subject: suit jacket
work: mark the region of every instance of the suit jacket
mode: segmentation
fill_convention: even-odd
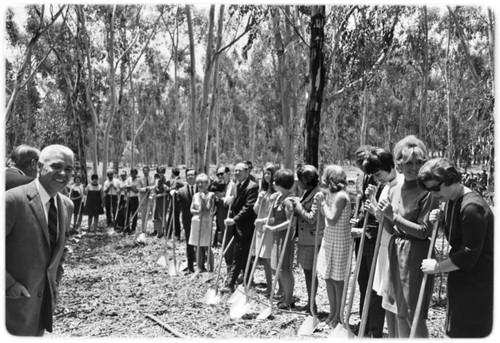
[[[254,212],[253,207],[257,199],[259,187],[257,183],[248,178],[241,184],[236,186],[236,195],[232,207],[232,217],[235,222],[236,232],[242,237],[251,239],[255,226],[256,213]]]
[[[318,185],[309,192],[304,192],[301,197],[300,200],[302,207],[297,210],[298,214],[299,214],[297,222],[298,236],[298,244],[301,245],[314,246],[315,242],[316,229],[317,225],[318,211],[320,211],[320,205],[317,200],[320,189],[319,185]],[[318,240],[319,245],[323,236],[325,223],[324,216],[320,213],[319,216]]]
[[[34,178],[23,174],[16,168],[7,168],[5,173],[6,187],[5,189],[6,191],[13,188],[32,182]]]
[[[179,189],[174,201],[175,201],[176,211],[182,211],[182,219],[184,228],[188,227],[188,231],[190,228],[192,215],[190,210],[191,206],[192,198],[197,191],[197,187],[193,185],[194,191],[191,195],[188,188],[189,184],[187,184]]]
[[[56,244],[52,252],[50,246],[50,237],[42,203],[35,182],[31,183],[6,191],[6,237],[5,246],[6,290],[16,282],[18,282],[25,286],[32,297],[6,297],[6,322],[7,330],[14,335],[30,336],[38,334],[39,322],[47,332],[52,332],[52,318],[58,295],[57,287],[62,275],[62,260],[73,207],[72,201],[62,194],[58,194],[58,216],[59,230]]]

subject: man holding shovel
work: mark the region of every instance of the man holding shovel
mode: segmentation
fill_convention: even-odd
[[[232,207],[232,217],[225,220],[226,226],[234,226],[234,256],[230,271],[227,279],[228,281],[226,285],[221,291],[225,293],[229,293],[234,291],[235,284],[240,273],[244,270],[248,256],[255,226],[254,222],[256,218],[253,208],[258,196],[258,184],[249,178],[250,171],[247,164],[243,163],[239,163],[235,166],[234,173],[237,182],[236,191],[236,195]]]

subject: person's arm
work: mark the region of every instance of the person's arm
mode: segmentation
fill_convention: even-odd
[[[191,204],[190,211],[192,215],[196,215],[200,214],[201,210],[199,204],[198,205],[198,200],[200,196],[199,193],[195,193],[197,194],[194,194]]]
[[[291,220],[293,220],[292,215],[293,217],[294,211],[294,205],[292,200],[290,199],[286,199],[285,201],[284,199],[285,212],[287,219],[287,220],[279,224],[274,226],[270,225],[265,225],[262,227],[266,230],[273,231],[280,231],[285,230],[287,229],[289,225]]]
[[[318,211],[320,210],[319,205],[319,192],[318,192],[314,195],[310,210],[308,210],[304,207],[302,205],[298,199],[296,201],[297,206],[295,208],[295,212],[300,216],[307,222],[310,224],[314,224],[316,223]]]
[[[245,202],[242,207],[239,211],[237,215],[233,218],[234,222],[238,225],[243,223],[249,220],[253,220],[254,213],[252,208],[257,200],[258,194],[258,188],[256,184],[255,187],[251,187],[244,191],[246,192]]]
[[[322,214],[324,215],[330,225],[335,225],[340,218],[345,207],[349,202],[348,196],[346,192],[342,192],[338,194],[331,206],[328,206],[325,201],[322,202],[321,207]]]

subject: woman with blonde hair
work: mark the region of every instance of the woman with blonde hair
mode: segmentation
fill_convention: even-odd
[[[390,189],[387,198],[379,201],[378,207],[387,222],[392,223],[392,235],[388,244],[388,257],[389,261],[388,274],[384,279],[382,307],[386,310],[386,315],[389,337],[398,338],[408,338],[410,334],[423,276],[419,263],[426,258],[430,242],[428,238],[432,233],[432,225],[429,220],[430,211],[438,207],[438,201],[430,193],[419,186],[417,179],[419,170],[427,159],[427,150],[423,142],[417,139],[413,134],[399,141],[394,148],[395,167],[401,171],[404,177],[400,182]],[[428,278],[426,291],[424,295],[421,314],[416,327],[416,337],[428,338],[429,334],[425,321],[432,294],[433,278]]]

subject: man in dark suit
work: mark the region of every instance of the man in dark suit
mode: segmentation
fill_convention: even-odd
[[[41,151],[38,163],[38,178],[31,183],[14,188],[6,192],[6,238],[5,242],[6,294],[6,328],[12,335],[27,336],[43,336],[45,330],[52,333],[53,314],[58,294],[58,286],[62,276],[65,244],[73,210],[73,202],[61,193],[65,188],[72,176],[74,153],[67,147],[60,145],[49,145]]]
[[[175,232],[174,232],[176,239],[180,241],[181,237],[181,233],[180,216],[181,210],[176,206],[174,212],[174,204],[173,200],[170,204],[169,215],[167,227],[170,227],[170,225],[175,225]],[[171,179],[170,183],[171,185],[171,189],[178,191],[184,186],[184,182],[182,180],[180,176],[180,168],[174,167],[171,171]],[[174,222],[171,221],[174,220]]]
[[[190,209],[193,195],[197,192],[195,184],[196,174],[195,169],[188,168],[186,171],[186,178],[187,184],[178,190],[180,191],[172,190],[171,194],[175,202],[176,210],[179,209],[181,212],[182,223],[184,228],[185,234],[186,244],[187,266],[188,273],[194,273],[195,250],[194,247],[188,244],[190,235],[192,215]]]
[[[32,182],[37,174],[37,165],[40,151],[37,148],[26,145],[20,145],[14,148],[9,157],[7,165],[8,165],[5,175],[6,186],[6,190]]]
[[[249,178],[249,169],[247,163],[239,163],[235,166],[234,173],[237,182],[236,191],[236,195],[233,201],[232,210],[232,218],[225,219],[225,224],[229,226],[234,226],[234,249],[233,262],[227,278],[228,282],[222,291],[225,292],[233,292],[235,284],[241,272],[245,269],[254,230],[255,230],[255,223],[256,215],[253,208],[258,196],[258,184]]]

